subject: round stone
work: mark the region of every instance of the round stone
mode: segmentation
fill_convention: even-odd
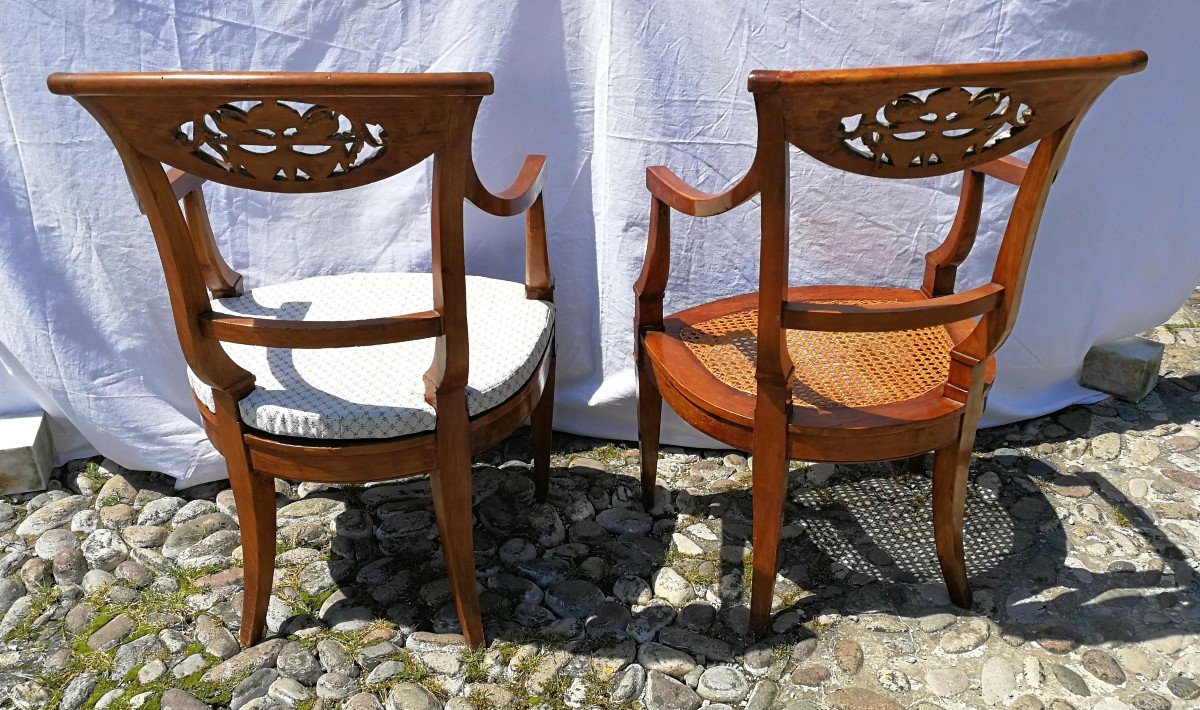
[[[925,678],[929,690],[940,697],[947,698],[956,696],[966,691],[970,683],[969,679],[965,673],[956,669],[935,669],[927,672]]]
[[[1080,675],[1071,669],[1061,664],[1051,664],[1051,670],[1064,689],[1076,695],[1083,697],[1090,696],[1091,692],[1086,683]]]
[[[613,587],[613,593],[616,598],[628,604],[635,604],[641,606],[648,604],[652,598],[652,591],[650,585],[640,577],[626,574],[615,581]]]
[[[34,553],[43,560],[52,560],[58,552],[77,549],[81,546],[76,534],[68,530],[60,528],[48,531],[39,536],[34,546]]]
[[[1011,665],[1003,658],[994,656],[985,660],[981,675],[981,690],[984,701],[989,705],[998,705],[1015,689],[1016,683],[1015,674]]]
[[[90,567],[108,572],[115,570],[117,566],[127,558],[129,553],[129,548],[116,532],[105,529],[97,529],[87,536],[81,545],[81,549]]]
[[[312,693],[297,681],[284,677],[280,677],[271,684],[267,692],[268,697],[283,703],[290,708],[312,698]]]
[[[899,671],[891,669],[880,670],[877,676],[878,683],[886,690],[893,692],[906,692],[910,689],[911,684],[907,676],[903,673]]]
[[[346,502],[331,498],[312,497],[291,503],[278,510],[276,514],[279,526],[298,523],[326,523],[330,522],[347,509]]]
[[[826,705],[834,710],[902,710],[903,706],[894,700],[871,690],[850,687],[837,690],[829,694],[825,699]]]
[[[623,534],[644,535],[650,531],[653,525],[653,519],[645,513],[631,508],[611,508],[600,513],[596,517],[596,522],[607,531],[619,535]]]
[[[177,523],[164,542],[162,550],[163,556],[172,559],[178,557],[188,549],[196,545],[209,536],[221,531],[232,531],[238,529],[234,520],[223,513],[213,512],[194,517],[181,524]],[[176,514],[176,520],[188,509],[187,505]]]
[[[545,604],[560,617],[571,618],[585,618],[593,614],[604,600],[604,596],[600,589],[593,583],[585,580],[568,580],[552,584],[545,592]]]
[[[419,684],[408,682],[394,685],[387,697],[386,706],[387,710],[441,710],[441,704],[434,695]]]
[[[982,645],[990,635],[990,628],[986,620],[978,618],[972,618],[962,625],[945,634],[942,638],[940,645],[945,652],[955,654],[968,652]]]
[[[316,686],[316,693],[318,697],[327,700],[340,700],[350,696],[356,689],[356,683],[354,679],[340,673],[325,673],[318,680]]]
[[[170,521],[171,527],[177,527],[187,522],[202,516],[217,512],[218,508],[213,501],[202,499],[197,499],[187,502],[178,508],[177,512],[171,517]]]
[[[706,669],[700,677],[697,687],[697,693],[700,697],[714,702],[735,703],[745,697],[749,689],[747,680],[739,670],[728,666],[717,666]]]
[[[50,530],[66,525],[76,513],[88,507],[89,499],[84,496],[69,496],[51,502],[35,510],[19,524],[16,530],[17,535],[30,537],[39,536]]]
[[[1082,662],[1085,669],[1099,680],[1112,685],[1122,685],[1126,680],[1126,675],[1115,658],[1101,650],[1092,649],[1083,653]]]
[[[1171,710],[1172,706],[1171,701],[1162,696],[1152,692],[1146,691],[1133,696],[1130,700],[1130,704],[1138,710]]]
[[[683,678],[696,667],[696,662],[690,655],[682,651],[654,642],[649,642],[642,645],[637,652],[637,662],[647,670],[662,673],[677,678]]]
[[[1177,675],[1168,680],[1167,685],[1167,689],[1178,698],[1185,700],[1191,700],[1200,697],[1200,684],[1182,675]]]
[[[702,704],[702,700],[690,687],[675,679],[658,672],[649,672],[647,680],[644,699],[647,710],[695,710]]]
[[[277,659],[276,666],[282,675],[296,680],[306,685],[314,685],[323,672],[322,664],[306,649],[298,642],[293,641],[284,646]],[[325,666],[331,670],[346,670],[346,663],[338,662],[346,659],[343,651],[338,659],[332,658],[335,654],[332,648],[327,644],[325,653],[329,658]],[[320,643],[317,649],[322,650]],[[337,642],[331,642],[335,647]]]
[[[537,548],[530,542],[522,538],[511,538],[502,544],[498,551],[498,555],[503,563],[511,566],[521,562],[526,562],[535,559],[537,555]]]
[[[89,509],[78,511],[71,519],[69,528],[73,532],[85,535],[89,534],[100,527],[99,517],[95,510]]]
[[[799,666],[791,675],[791,682],[797,685],[809,687],[818,687],[831,677],[831,671],[826,667],[822,665]]]
[[[676,607],[682,606],[695,597],[695,592],[691,584],[671,567],[664,567],[654,573],[653,580],[655,596],[664,599]]]
[[[154,579],[154,573],[145,566],[131,560],[126,560],[117,566],[114,573],[117,578],[128,581],[135,588],[140,589],[149,585]]]
[[[613,702],[623,704],[630,704],[641,696],[646,680],[647,673],[645,668],[638,664],[630,664],[614,678],[610,698]]]
[[[86,559],[80,549],[67,549],[56,554],[52,561],[52,572],[56,583],[60,585],[67,585],[80,584],[88,572]]]
[[[566,538],[566,530],[558,513],[550,504],[536,504],[528,507],[527,522],[529,529],[535,534],[538,544],[548,548],[561,544]]]
[[[835,659],[839,668],[849,675],[854,675],[861,669],[864,661],[864,654],[861,645],[852,639],[840,639],[835,643],[834,650]]]
[[[133,525],[121,531],[122,539],[132,548],[141,549],[161,547],[170,532],[164,527],[155,525]]]
[[[184,505],[185,501],[181,498],[175,497],[165,497],[151,501],[144,506],[138,516],[137,523],[142,526],[161,526],[169,523]]]

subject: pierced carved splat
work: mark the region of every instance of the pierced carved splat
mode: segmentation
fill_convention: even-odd
[[[936,89],[921,96],[925,92],[904,93],[870,114],[864,113],[841,120],[844,133],[841,144],[851,153],[874,163],[902,167],[927,167],[977,156],[1025,129],[1034,115],[1032,107],[1012,97],[1007,90],[994,88],[972,89],[962,87]]]
[[[221,105],[199,118],[181,124],[175,131],[175,140],[191,149],[191,155],[213,166],[251,178],[285,181],[311,181],[328,179],[349,173],[376,159],[386,150],[388,137],[379,125],[359,122],[330,107],[271,99],[267,101],[247,101]]]

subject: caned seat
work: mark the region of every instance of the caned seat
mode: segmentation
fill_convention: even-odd
[[[310,349],[273,348],[230,343],[223,346],[233,361],[255,375],[255,388],[239,402],[240,420],[254,429],[276,435],[320,439],[365,439],[398,437],[435,430],[437,412],[425,399],[424,375],[434,359],[434,339],[420,340],[361,347]],[[468,415],[478,415],[510,399],[531,377],[550,343],[554,321],[553,304],[527,298],[523,284],[476,276],[466,276],[469,375],[465,386]],[[211,299],[213,312],[272,320],[305,321],[365,320],[433,309],[432,275],[398,273],[354,274],[317,277],[252,289],[237,297]],[[212,390],[189,370],[189,380],[196,396],[210,412],[214,409]]]
[[[869,430],[899,432],[934,417],[955,415],[963,404],[941,396],[949,374],[952,349],[968,335],[975,322],[967,320],[906,330],[871,332],[786,331],[788,353],[795,366],[790,383],[789,433],[857,437]],[[664,331],[645,334],[646,355],[674,394],[701,410],[723,409],[740,426],[747,448],[750,444],[757,383],[755,377],[757,358],[758,299],[755,293],[724,299],[664,317]],[[846,305],[876,305],[919,301],[925,297],[917,290],[861,287],[815,286],[790,288],[787,298],[817,304]],[[989,361],[986,376],[989,383],[995,370]]]
[[[933,521],[936,549],[951,600],[963,608],[972,604],[962,543],[967,474],[975,433],[994,374],[995,353],[1013,328],[1042,208],[1082,115],[1116,77],[1141,70],[1148,58],[1141,51],[1101,56],[1022,62],[817,71],[757,71],[749,76],[758,120],[757,152],[746,176],[725,192],[710,195],[689,185],[664,166],[649,167],[645,181],[652,197],[645,266],[636,285],[635,340],[643,504],[654,505],[662,401],[704,434],[753,454],[753,569],[750,593],[750,629],[761,634],[769,627],[789,459],[834,463],[908,459],[913,470],[924,466],[924,454],[933,452]],[[831,167],[866,176],[901,179],[963,173],[958,212],[945,240],[925,256],[926,270],[919,290],[858,286],[789,286],[790,150],[793,146]],[[672,210],[693,217],[719,216],[756,196],[760,198],[759,290],[663,316],[670,264]],[[955,292],[956,270],[971,251],[980,219],[986,175],[1018,186],[991,280],[979,286]],[[1036,144],[1028,165],[1011,154]]]

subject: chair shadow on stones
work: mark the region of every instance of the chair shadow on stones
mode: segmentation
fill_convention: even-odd
[[[751,544],[750,473],[721,466],[701,486],[687,464],[665,459],[652,518],[641,518],[636,460],[616,458],[603,467],[553,468],[549,503],[534,504],[524,430],[476,458],[474,481],[476,566],[488,642],[541,642],[563,651],[561,673],[580,676],[590,669],[617,668],[634,659],[639,645],[651,640],[688,651],[707,663],[741,659],[766,666],[781,657],[777,647],[789,646],[787,657],[813,652],[815,632],[837,618],[855,615],[874,631],[899,632],[915,627],[949,636],[973,617],[988,617],[1004,634],[1060,650],[1084,643],[1147,641],[1196,629],[1193,567],[1153,519],[1107,480],[1103,470],[1076,472],[1071,479],[1094,490],[1085,500],[1096,509],[1093,521],[1061,503],[1068,525],[1087,526],[1073,550],[1047,490],[1062,475],[1046,462],[994,446],[1021,424],[982,432],[979,455],[972,464],[965,529],[967,564],[975,594],[975,608],[963,611],[948,602],[934,550],[930,509],[931,475],[911,472],[902,462],[856,465],[799,465],[791,472],[772,630],[760,641],[747,635],[748,593],[744,580]],[[445,577],[426,477],[367,486],[331,487],[318,493],[348,503],[333,525],[333,561],[299,571],[280,570],[275,589],[326,625],[341,630],[362,629],[383,618],[405,632],[457,633],[458,623]],[[284,634],[318,623],[301,611],[282,622]],[[287,591],[289,574],[305,590]],[[656,587],[672,598],[673,605],[655,597]],[[889,642],[913,644],[903,633]]]

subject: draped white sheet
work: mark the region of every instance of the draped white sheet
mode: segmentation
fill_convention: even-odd
[[[691,2],[687,0],[460,0],[456,2],[167,0],[47,3],[3,0],[0,45],[0,352],[9,409],[36,402],[52,414],[61,459],[96,449],[130,468],[165,470],[186,486],[224,476],[223,466],[199,428],[149,231],[132,199],[115,152],[97,124],[73,102],[45,91],[44,76],[58,70],[272,69],[338,71],[490,71],[497,91],[483,102],[474,140],[481,175],[493,189],[507,185],[527,152],[549,155],[546,205],[559,308],[558,428],[598,436],[635,439],[630,291],[642,261],[649,205],[643,168],[663,162],[705,190],[726,188],[750,165],[756,129],[745,77],[755,68],[817,68],[1051,57],[1143,48],[1152,56],[1147,72],[1119,80],[1085,120],[1046,211],[1017,328],[1003,351],[986,421],[992,424],[1038,415],[1095,396],[1074,382],[1089,346],[1141,331],[1166,319],[1200,277],[1200,206],[1194,142],[1200,6],[1191,0],[1140,2],[1121,0],[840,0]],[[297,197],[208,189],[217,240],[252,286],[331,272],[428,269],[428,164],[351,193]],[[792,283],[918,284],[923,254],[943,238],[956,206],[957,179],[890,182],[841,174],[798,154],[794,161]],[[756,288],[756,205],[708,221],[676,217],[669,310]],[[468,267],[473,273],[515,280],[522,278],[521,222],[487,217],[468,207]],[[1012,188],[991,188],[979,244],[960,272],[962,286],[978,285],[989,275]],[[706,441],[669,413],[663,438],[682,445]]]

